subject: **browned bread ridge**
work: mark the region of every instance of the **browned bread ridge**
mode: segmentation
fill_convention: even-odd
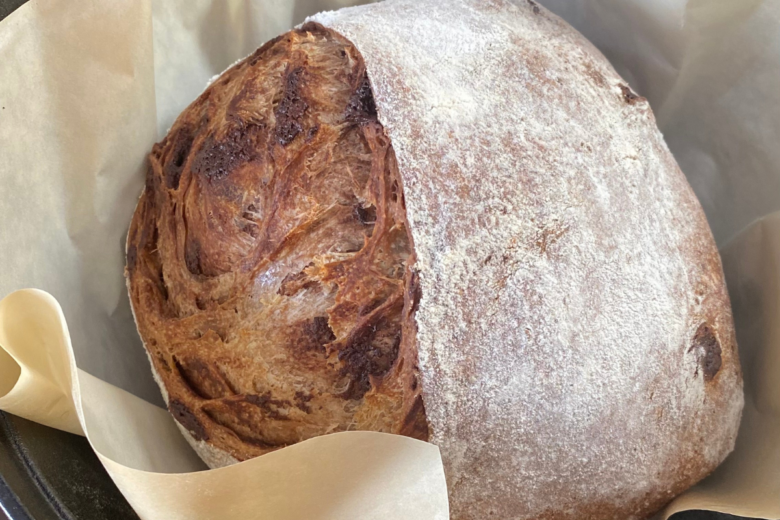
[[[718,253],[700,206],[660,135],[647,101],[633,92],[597,50],[572,28],[534,2],[525,0],[389,0],[376,4],[316,15],[313,21],[270,42],[220,76],[179,118],[165,139],[152,149],[147,185],[133,219],[128,240],[128,286],[139,329],[170,410],[203,459],[213,467],[249,458],[318,435],[357,428],[409,435],[440,446],[454,519],[644,519],[713,470],[733,448],[742,408],[742,382],[729,303]]]
[[[172,413],[195,441],[204,441],[238,461],[318,435],[347,430],[370,430],[428,438],[417,377],[412,312],[415,295],[412,246],[406,223],[403,197],[392,147],[377,119],[363,61],[353,46],[330,30],[311,24],[270,42],[221,76],[179,117],[166,138],[152,149],[146,186],[130,230],[128,252],[129,285],[137,323]]]

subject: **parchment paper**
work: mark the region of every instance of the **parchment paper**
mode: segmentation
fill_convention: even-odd
[[[317,438],[229,468],[207,471],[186,445],[167,412],[149,403],[162,403],[131,317],[122,275],[124,235],[142,185],[145,155],[210,77],[315,11],[360,2],[260,0],[32,0],[0,24],[0,286],[0,333],[0,408],[69,432],[85,432],[109,473],[143,519],[265,518],[282,519],[447,518],[446,486],[437,447],[422,442],[375,433],[343,433]],[[599,46],[637,91],[648,97],[672,149],[701,200],[720,244],[756,219],[780,207],[780,54],[780,0],[550,0],[541,2],[562,15]],[[724,252],[746,377],[747,407],[736,451],[711,478],[673,503],[667,511],[708,508],[765,518],[780,518],[780,302],[780,217],[772,216],[739,236]],[[46,290],[16,292],[26,286]]]

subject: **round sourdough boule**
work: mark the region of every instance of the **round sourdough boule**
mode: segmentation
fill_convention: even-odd
[[[309,23],[270,42],[225,72],[179,117],[166,138],[152,149],[147,185],[133,219],[128,240],[128,284],[138,327],[169,409],[197,451],[212,468],[250,458],[317,435],[346,430],[373,430],[412,436],[438,444],[442,452],[453,518],[645,518],[714,469],[733,448],[742,408],[742,384],[732,320],[719,257],[701,208],[661,137],[646,99],[636,95],[583,36],[535,3],[527,0],[391,0],[316,16]]]

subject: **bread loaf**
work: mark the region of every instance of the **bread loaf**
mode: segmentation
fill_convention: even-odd
[[[181,116],[151,153],[147,181],[128,235],[127,278],[137,325],[169,408],[192,445],[212,467],[243,460],[319,435],[345,430],[368,430],[408,435],[441,447],[454,518],[645,518],[714,469],[733,447],[742,407],[741,378],[730,308],[718,254],[700,206],[661,137],[649,107],[579,33],[532,1],[521,0],[388,0],[382,3],[317,15],[302,26],[271,41],[221,75]]]

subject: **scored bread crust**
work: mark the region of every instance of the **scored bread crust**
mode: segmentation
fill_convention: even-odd
[[[174,423],[180,431],[188,443],[202,460],[212,469],[216,468],[225,467],[240,462],[226,451],[213,446],[204,441],[196,439],[180,422],[175,420]],[[161,392],[163,399],[167,407],[169,402],[169,395],[166,387],[151,358],[150,351],[142,337],[146,354],[149,361],[154,381],[158,386]],[[136,324],[138,327],[138,322],[135,311],[135,307],[131,304],[131,313]],[[130,280],[129,276],[126,276],[126,285],[128,290],[128,294],[131,294]]]
[[[392,0],[315,15],[311,19],[347,37],[362,53],[372,85],[379,118],[393,144],[405,190],[407,215],[415,246],[422,296],[416,316],[419,365],[431,441],[441,447],[454,519],[495,518],[644,518],[714,469],[734,447],[743,403],[742,383],[732,317],[720,259],[701,207],[661,136],[647,101],[633,92],[598,51],[573,28],[535,2],[524,0]]]
[[[350,42],[314,23],[273,40],[223,73],[178,118],[165,139],[152,148],[146,184],[128,234],[128,287],[138,328],[169,409],[195,448],[211,466],[243,460],[325,433],[348,430],[373,430],[427,439],[428,432],[418,383],[412,314],[417,295],[413,253],[395,157],[376,115],[362,59]]]

